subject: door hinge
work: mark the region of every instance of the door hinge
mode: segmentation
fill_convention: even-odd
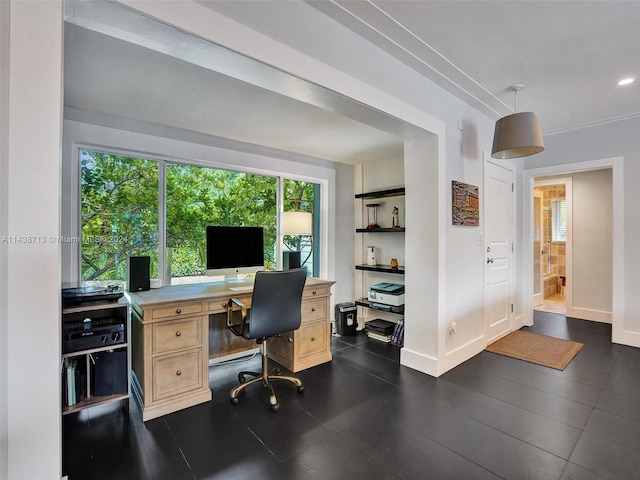
[[[512,241],[511,253],[515,252],[514,251],[514,244]]]
[[[514,184],[513,182],[511,186],[512,188],[512,194],[514,191]]]
[[[515,304],[511,303],[511,313],[515,312],[514,311],[514,305]]]

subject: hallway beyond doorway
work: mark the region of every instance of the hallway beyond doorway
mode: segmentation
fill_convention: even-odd
[[[535,307],[534,310],[552,313],[556,313],[566,315],[566,296],[561,294],[557,293],[547,297],[543,299],[543,304]]]

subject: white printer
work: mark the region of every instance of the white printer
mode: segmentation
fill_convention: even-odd
[[[375,304],[379,304],[395,306],[400,306],[405,304],[405,297],[404,293],[405,289],[404,285],[388,283],[378,283],[369,287],[368,299]]]

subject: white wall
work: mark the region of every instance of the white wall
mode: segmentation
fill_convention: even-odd
[[[612,247],[613,243],[612,200],[612,169],[603,169],[572,174],[572,270],[571,306],[567,306],[567,316],[611,323],[612,305],[613,263]]]
[[[3,110],[1,128],[3,204],[0,225],[8,241],[3,247],[0,279],[2,324],[1,389],[2,464],[0,475],[3,479],[59,479],[61,474],[60,359],[60,262],[58,245],[60,204],[60,146],[62,103],[62,1],[16,1],[2,7],[2,102]],[[9,22],[5,16],[10,9]]]
[[[9,163],[8,158],[9,150],[8,146],[9,134],[9,110],[5,107],[9,101],[9,84],[10,6],[11,2],[0,2],[0,104],[3,108],[0,108],[0,238],[8,236],[8,192],[9,178],[8,173]],[[8,475],[8,351],[8,323],[0,320],[0,479],[6,479]],[[4,267],[8,262],[8,244],[0,241],[0,319],[8,318],[8,269]]]

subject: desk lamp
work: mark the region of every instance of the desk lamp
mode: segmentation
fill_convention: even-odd
[[[305,235],[312,236],[313,232],[313,228],[312,213],[296,210],[292,211],[283,212],[282,217],[282,234],[289,235],[298,236],[296,251],[284,251],[284,260],[283,269],[299,268],[301,265],[301,241],[299,236]]]

